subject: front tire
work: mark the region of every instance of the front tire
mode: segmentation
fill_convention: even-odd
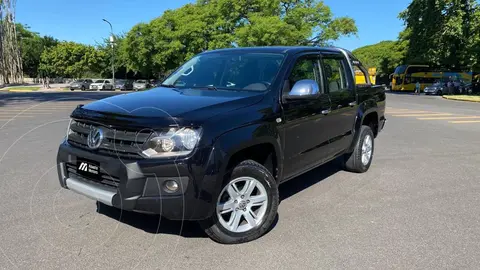
[[[269,171],[262,165],[252,160],[246,160],[237,165],[224,185],[216,201],[216,207],[213,216],[207,220],[200,223],[208,236],[215,241],[224,244],[235,244],[248,242],[257,239],[266,233],[272,225],[277,215],[279,200],[278,187],[275,179]]]
[[[353,152],[345,156],[344,168],[348,171],[359,173],[364,173],[369,169],[373,159],[374,147],[374,134],[372,130],[369,126],[363,125],[360,130],[360,134],[356,144]]]

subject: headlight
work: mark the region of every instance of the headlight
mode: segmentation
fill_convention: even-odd
[[[161,132],[155,132],[147,142],[144,147],[142,155],[148,158],[168,157],[181,156],[187,155],[193,151],[197,145],[201,135],[201,129],[183,128],[172,128],[167,131]]]

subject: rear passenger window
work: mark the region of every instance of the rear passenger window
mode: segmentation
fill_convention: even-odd
[[[311,57],[305,57],[298,59],[293,68],[288,80],[289,81],[289,85],[288,92],[292,89],[296,82],[303,80],[313,80],[318,82],[318,59]]]
[[[349,89],[348,88],[346,74],[346,72],[343,59],[331,58],[323,58],[324,70],[324,74],[326,81],[326,85],[330,93],[331,92],[337,92]]]

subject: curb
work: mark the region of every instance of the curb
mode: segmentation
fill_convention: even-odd
[[[480,103],[480,98],[479,96],[479,100],[473,100],[465,99],[460,97],[450,96],[442,96],[444,99],[456,101],[471,102],[476,103]]]

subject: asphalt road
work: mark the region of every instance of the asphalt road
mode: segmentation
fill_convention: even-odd
[[[113,93],[0,93],[0,269],[277,269],[480,269],[480,104],[449,101],[434,97],[388,94],[387,126],[376,141],[374,161],[370,171],[364,174],[352,174],[340,170],[336,162],[330,163],[280,186],[281,198],[278,220],[272,230],[259,240],[242,245],[224,246],[210,241],[194,222],[173,222],[153,216],[116,211],[96,212],[95,202],[58,187],[55,161],[57,146],[65,135],[69,114],[76,105],[107,96]]]

